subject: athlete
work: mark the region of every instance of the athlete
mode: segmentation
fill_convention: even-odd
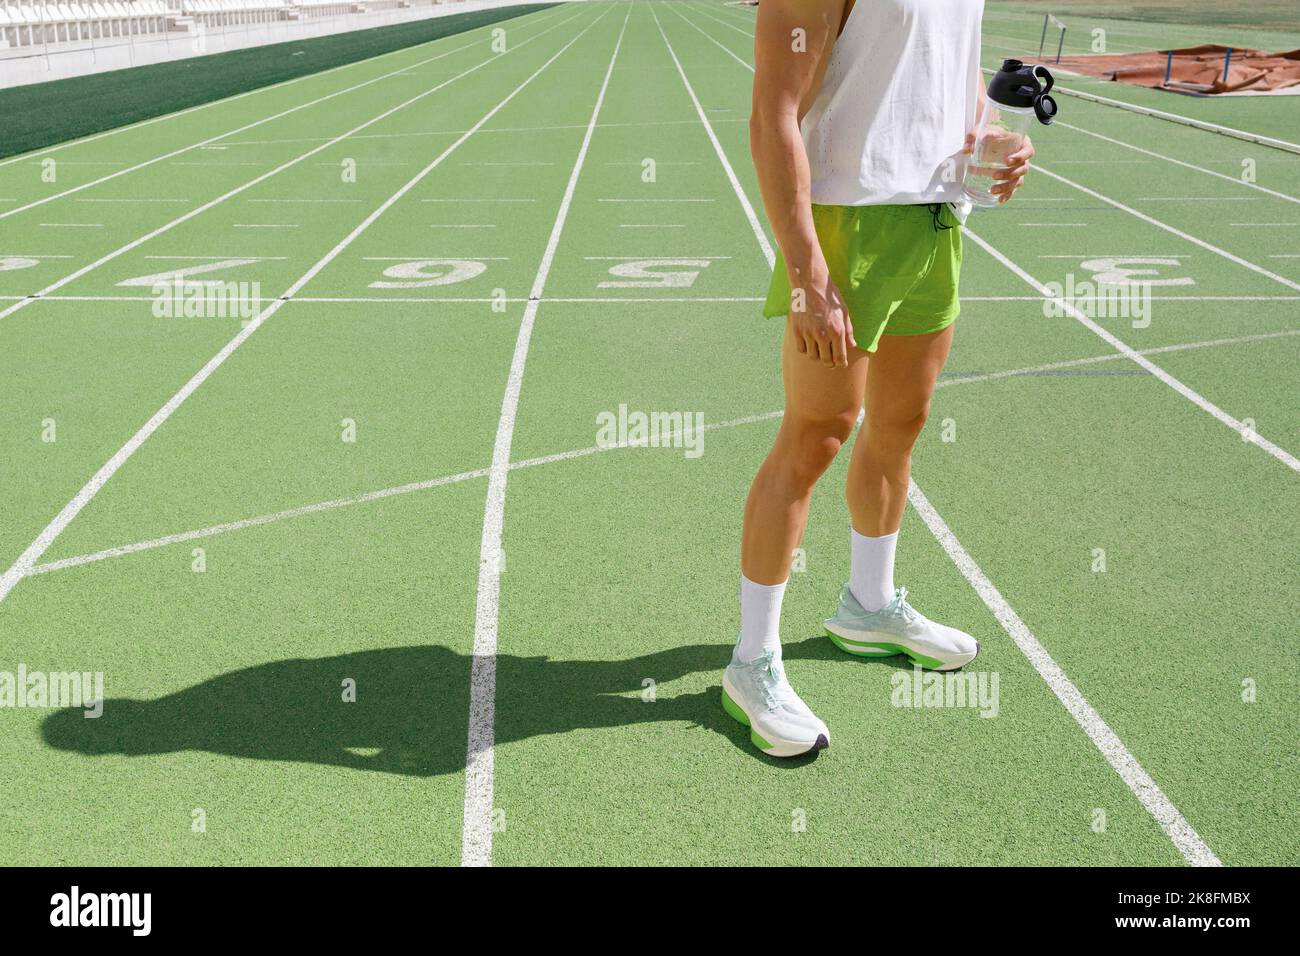
[[[979,65],[982,0],[762,0],[757,17],[750,145],[767,214],[780,249],[763,312],[786,318],[782,354],[785,413],[773,446],[754,479],[745,508],[741,552],[741,632],[723,681],[723,708],[751,730],[752,741],[770,756],[794,756],[829,746],[830,730],[791,688],[782,666],[778,619],[793,557],[805,528],[812,489],[849,437],[865,402],[865,419],[852,448],[846,492],[850,519],[850,575],[825,631],[842,651],[869,658],[905,654],[923,668],[952,671],[974,660],[980,645],[970,635],[922,616],[893,581],[895,551],[909,483],[912,448],[927,418],[932,392],[949,350],[957,314],[962,225],[971,205],[962,197],[962,172],[985,95]],[[1004,203],[1022,183],[1034,150],[1027,138],[1011,154],[992,191]]]

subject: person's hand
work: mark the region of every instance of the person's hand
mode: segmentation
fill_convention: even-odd
[[[994,183],[989,192],[999,197],[999,203],[1006,203],[1023,183],[1025,176],[1029,170],[1030,160],[1036,152],[1030,139],[1026,134],[1020,145],[1005,158],[1006,167],[995,171],[993,175]]]
[[[829,368],[848,366],[848,347],[856,347],[851,323],[841,293],[831,279],[824,264],[820,264],[798,271],[791,277],[792,293],[789,319],[799,352]]]
[[[985,134],[992,138],[984,144],[982,161],[990,165],[970,168],[975,171],[991,176],[995,181],[989,192],[997,196],[999,203],[1005,203],[1022,184],[1029,169],[1029,161],[1036,152],[1028,135],[1022,137],[1014,135],[999,136],[992,130]],[[968,132],[961,153],[970,156],[975,152],[976,136],[974,132]]]

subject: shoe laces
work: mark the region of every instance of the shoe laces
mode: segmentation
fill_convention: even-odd
[[[789,702],[793,693],[784,674],[781,661],[774,651],[767,651],[752,663],[767,706],[773,708]]]
[[[908,592],[906,587],[901,587],[896,590],[894,597],[883,610],[891,616],[901,616],[906,622],[912,622],[919,616],[917,611],[907,602],[906,597]]]

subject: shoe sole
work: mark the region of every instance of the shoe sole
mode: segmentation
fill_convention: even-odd
[[[753,728],[751,719],[744,710],[730,695],[724,685],[721,694],[722,705],[725,712],[743,726],[749,728],[751,742],[759,749],[771,757],[793,757],[827,748],[829,744],[827,737],[820,734],[812,744],[784,741],[770,742],[766,740]]]
[[[924,669],[938,671],[950,671],[964,667],[978,656],[980,646],[977,640],[975,653],[955,661],[947,662],[931,657],[903,644],[888,642],[874,642],[851,639],[833,632],[828,624],[825,631],[827,637],[841,650],[854,656],[879,658],[890,656],[905,655],[913,662]]]

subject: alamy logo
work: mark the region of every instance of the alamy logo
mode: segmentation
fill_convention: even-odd
[[[978,709],[981,718],[996,718],[999,712],[999,672],[927,672],[915,665],[912,672],[898,671],[891,676],[891,705],[901,708],[965,708]]]
[[[158,318],[229,318],[252,319],[261,311],[261,291],[259,282],[186,281],[184,277],[177,275],[169,281],[158,281],[151,286],[153,315]]]
[[[1061,318],[1067,314],[1067,304],[1088,318],[1115,318],[1132,319],[1134,328],[1145,328],[1151,324],[1152,283],[1148,281],[1095,281],[1088,279],[1077,281],[1073,273],[1067,273],[1065,283],[1051,281],[1044,284],[1048,296],[1043,303],[1043,313],[1046,318]]]
[[[77,885],[73,885],[68,893],[56,893],[51,898],[50,924],[55,927],[131,927],[134,936],[149,936],[151,929],[151,893],[82,893]]]
[[[104,697],[104,676],[102,672],[49,672],[28,670],[25,664],[20,664],[16,672],[0,671],[0,708],[85,708],[85,718],[93,719],[102,716]]]
[[[704,429],[704,412],[656,412],[629,411],[627,404],[620,404],[617,412],[603,411],[596,415],[597,432],[596,443],[599,448],[633,447],[685,448],[684,458],[698,458],[703,455]]]

